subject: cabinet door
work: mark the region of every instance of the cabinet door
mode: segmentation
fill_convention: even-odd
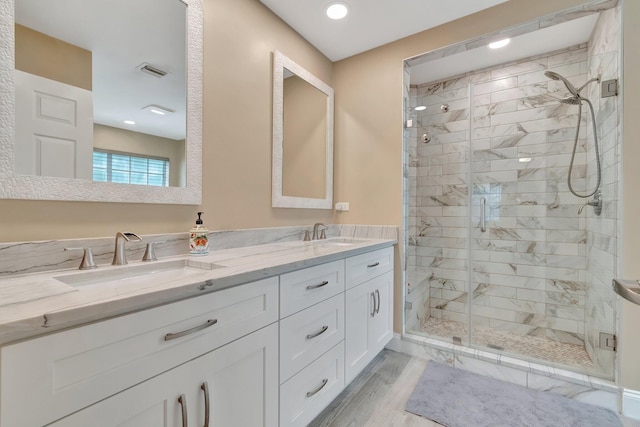
[[[347,383],[351,381],[384,347],[391,339],[393,335],[393,270],[346,291],[345,338],[345,375]]]
[[[189,425],[198,426],[205,426],[206,402],[204,389],[208,389],[209,413],[209,426],[227,426],[276,427],[278,423],[278,323],[266,327],[197,359],[193,363],[192,371],[198,372],[200,378],[195,386],[200,396],[190,408],[195,415],[189,421]]]
[[[183,406],[178,400],[184,392],[188,394],[196,378],[189,378],[188,364],[178,368],[174,369],[111,397],[49,425],[55,427],[115,427],[183,427],[182,416]],[[186,397],[186,407],[183,409],[188,411],[191,400]]]
[[[368,337],[369,349],[375,357],[393,337],[393,272],[389,272],[370,281],[370,289],[374,294],[376,306],[374,308],[374,316],[369,317],[369,322]]]
[[[370,354],[369,339],[369,319],[373,317],[375,306],[375,295],[369,281],[363,284],[347,290],[345,298],[345,377],[346,383],[350,382],[366,365],[373,358]]]

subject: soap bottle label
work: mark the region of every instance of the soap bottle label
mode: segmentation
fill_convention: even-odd
[[[209,244],[208,235],[208,230],[206,229],[195,228],[190,231],[190,243],[189,241],[191,255],[203,255],[208,254],[209,250],[208,249]]]

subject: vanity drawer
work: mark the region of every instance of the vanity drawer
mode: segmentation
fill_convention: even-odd
[[[394,267],[394,247],[386,248],[374,251],[351,257],[346,259],[346,289],[352,288],[373,278],[392,270]]]
[[[341,342],[282,385],[280,389],[280,427],[299,426],[306,426],[344,389],[344,343]]]
[[[344,339],[344,292],[280,321],[280,382],[284,382],[314,360]]]
[[[344,260],[340,260],[284,274],[280,276],[280,317],[283,318],[327,299],[345,290],[344,283],[344,273],[345,271]]]
[[[0,350],[0,426],[43,425],[107,397],[276,321],[278,314],[278,279],[274,277],[96,323],[7,346]]]

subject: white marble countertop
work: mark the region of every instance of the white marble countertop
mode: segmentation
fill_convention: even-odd
[[[398,242],[391,239],[356,238],[347,244],[340,244],[344,237],[323,241],[305,242],[293,241],[212,251],[208,255],[195,257],[187,255],[163,258],[151,263],[131,262],[125,266],[100,265],[98,269],[81,271],[76,269],[69,269],[10,276],[0,278],[0,345],[19,340],[179,300],[299,269],[390,246]],[[72,286],[60,280],[70,276],[105,274],[121,269],[166,262],[172,260],[188,260],[205,265],[213,263],[217,268],[191,270],[183,276],[158,278],[115,281],[81,286]]]

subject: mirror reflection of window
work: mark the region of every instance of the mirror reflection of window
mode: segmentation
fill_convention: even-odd
[[[169,159],[155,158],[138,156],[125,153],[117,153],[95,150],[93,153],[93,180],[96,181],[141,185],[156,186],[168,186],[169,182],[169,175],[170,163]]]
[[[285,68],[283,87],[283,195],[297,197],[308,197],[322,199],[326,197],[325,179],[326,163],[327,95]]]

